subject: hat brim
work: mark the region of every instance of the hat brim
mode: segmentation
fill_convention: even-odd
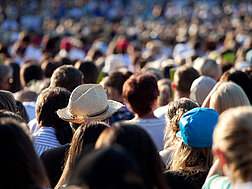
[[[77,117],[71,116],[71,113],[69,112],[67,107],[63,109],[59,109],[57,112],[58,116],[62,119],[69,122],[81,124],[82,123],[93,121],[104,120],[110,117],[121,108],[125,106],[124,105],[118,102],[112,100],[108,100],[108,106],[109,106],[107,110],[103,113],[96,116],[81,116]]]

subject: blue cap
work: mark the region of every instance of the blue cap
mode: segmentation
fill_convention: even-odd
[[[202,148],[211,147],[212,145],[212,138],[213,132],[218,120],[219,115],[218,112],[212,109],[208,108],[195,108],[187,112],[180,118],[179,122],[180,130],[177,134],[177,137],[181,137],[182,138],[184,143],[191,147],[198,148]]]

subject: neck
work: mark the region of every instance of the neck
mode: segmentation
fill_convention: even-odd
[[[135,118],[138,119],[144,119],[157,118],[153,113],[153,111],[152,111],[147,114],[140,116],[137,114],[135,114]]]

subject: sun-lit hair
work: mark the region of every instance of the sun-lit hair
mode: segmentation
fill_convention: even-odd
[[[214,109],[215,110],[220,114],[224,111],[232,107],[243,106],[250,106],[250,103],[248,98],[242,88],[236,84],[232,82],[225,82],[221,84],[213,94],[210,100],[210,108]]]
[[[232,108],[222,113],[220,117],[217,125],[214,131],[213,138],[214,143],[214,147],[218,149],[223,152],[227,160],[228,168],[236,182],[245,182],[252,181],[252,151],[251,153],[252,145],[251,141],[252,137],[252,107],[235,107],[237,108]]]
[[[177,132],[180,131],[179,124],[179,120],[183,114],[192,109],[198,107],[198,105],[193,101],[187,98],[182,98],[177,100],[176,100],[169,103],[167,107],[166,118],[167,121],[164,134],[164,149],[168,148],[169,146],[173,145],[177,138],[176,135]]]

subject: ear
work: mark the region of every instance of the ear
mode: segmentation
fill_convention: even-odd
[[[214,154],[218,157],[219,161],[219,166],[222,167],[227,164],[227,162],[226,158],[224,154],[221,150],[217,148],[217,149],[214,150]]]

